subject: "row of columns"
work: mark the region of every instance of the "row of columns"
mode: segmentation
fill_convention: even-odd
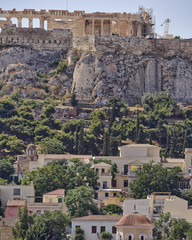
[[[33,28],[33,19],[39,19],[37,18],[28,18],[29,22],[29,28]],[[39,18],[40,22],[40,28],[43,28],[44,30],[44,21],[46,21],[42,18]],[[18,22],[18,27],[21,28],[22,28],[22,19],[24,18],[17,18]],[[9,23],[13,23],[12,22],[10,17],[8,17],[6,18]]]
[[[141,23],[131,22],[125,22],[126,26],[125,28],[126,30],[126,36],[132,36],[130,35],[137,36],[141,37],[141,33],[142,25]],[[101,23],[101,35],[104,35],[104,21],[109,21],[110,25],[109,35],[112,35],[112,20],[110,19],[91,19],[92,23],[92,35],[95,35],[95,21],[100,21]],[[116,32],[119,36],[121,32],[120,30],[120,27],[121,21],[116,21]],[[86,21],[85,19],[84,24],[83,35],[87,34],[86,33],[86,27],[85,25]],[[135,24],[137,24],[137,27],[135,27]]]
[[[104,35],[104,21],[109,21],[110,23],[110,35],[112,35],[112,20],[110,19],[92,19],[92,35],[95,35],[95,21],[101,21],[101,35]],[[89,20],[87,19],[84,20],[84,27],[83,32],[84,36],[86,33],[85,26],[86,20]]]

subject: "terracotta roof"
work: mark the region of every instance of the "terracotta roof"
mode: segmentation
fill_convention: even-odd
[[[24,200],[8,200],[7,205],[8,206],[24,206],[26,203],[26,201]]]
[[[118,221],[123,217],[119,215],[88,215],[90,216],[86,216],[72,219],[72,221]]]
[[[115,225],[117,226],[152,226],[151,222],[150,222],[146,216],[141,214],[134,213],[132,214],[128,214],[122,217],[120,221]]]
[[[63,195],[61,196],[65,195],[65,189],[56,189],[56,190],[43,194],[44,195]]]

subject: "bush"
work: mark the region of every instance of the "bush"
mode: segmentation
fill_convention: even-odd
[[[99,237],[101,239],[109,240],[113,238],[112,234],[108,232],[102,232]]]

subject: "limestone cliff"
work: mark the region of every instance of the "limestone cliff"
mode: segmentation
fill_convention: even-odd
[[[142,95],[147,92],[154,93],[154,92],[169,89],[172,93],[177,101],[192,103],[192,40],[151,40],[135,38],[107,37],[73,39],[73,48],[66,53],[66,49],[60,50],[39,50],[28,47],[20,46],[0,49],[0,79],[2,87],[2,91],[9,94],[12,92],[20,92],[22,97],[41,98],[45,98],[49,92],[58,96],[63,96],[69,91],[74,88],[79,99],[92,99],[99,105],[104,105],[108,99],[115,96],[132,105],[140,102]],[[49,64],[59,58],[68,59],[68,65],[64,73],[52,74],[56,70]],[[37,72],[43,72],[48,74],[48,81],[45,89],[44,85],[37,76]]]

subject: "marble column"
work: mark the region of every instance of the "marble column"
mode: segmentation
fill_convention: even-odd
[[[40,18],[40,28],[43,28],[44,30],[44,19],[42,18]]]
[[[18,18],[18,28],[22,28],[22,18]]]
[[[109,35],[112,35],[112,20],[108,20],[110,21],[110,30]]]
[[[95,21],[96,20],[92,19],[92,35],[95,35]]]
[[[29,18],[29,28],[33,28],[33,19],[31,18]]]
[[[101,34],[103,37],[104,33],[104,20],[102,18],[101,23]]]
[[[116,21],[116,27],[117,33],[120,37],[120,21]]]

